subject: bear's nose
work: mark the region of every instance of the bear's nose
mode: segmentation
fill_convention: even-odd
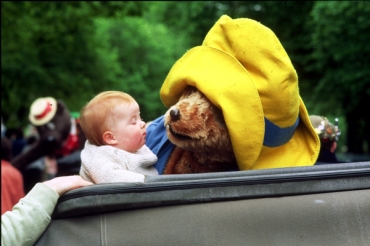
[[[180,119],[180,112],[177,108],[173,107],[170,111],[171,120],[174,121],[176,121]]]

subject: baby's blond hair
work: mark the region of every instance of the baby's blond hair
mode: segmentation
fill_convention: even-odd
[[[80,114],[80,124],[83,131],[88,141],[92,144],[97,146],[106,145],[102,137],[104,132],[108,130],[114,120],[114,111],[115,107],[124,103],[128,105],[134,102],[136,102],[134,98],[128,94],[120,91],[106,91],[98,94],[83,107]]]

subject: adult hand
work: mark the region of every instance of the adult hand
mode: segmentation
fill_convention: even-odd
[[[94,184],[85,180],[80,176],[79,175],[75,175],[73,176],[67,176],[57,177],[47,181],[43,182],[44,184],[48,186],[55,191],[61,196],[62,195],[67,191],[79,188],[90,185]]]

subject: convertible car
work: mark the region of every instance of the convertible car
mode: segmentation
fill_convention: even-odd
[[[50,225],[35,245],[41,246],[76,245],[80,246],[111,245],[234,245],[296,245],[345,245],[370,246],[370,162],[354,162],[304,167],[198,174],[174,175],[164,175],[147,178],[144,184],[131,184],[123,183],[94,185],[71,191],[60,197]]]

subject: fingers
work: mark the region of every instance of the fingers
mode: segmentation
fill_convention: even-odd
[[[94,184],[85,180],[80,176],[79,175],[75,175],[73,176],[67,176],[57,177],[53,179],[43,182],[44,184],[48,186],[55,191],[60,195],[61,195],[70,190],[71,190],[87,186]]]

